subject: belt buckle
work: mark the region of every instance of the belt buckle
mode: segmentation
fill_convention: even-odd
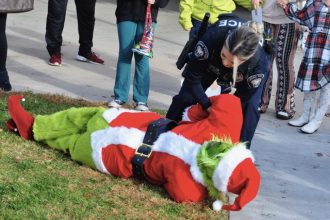
[[[148,145],[148,144],[143,143],[137,148],[136,148],[135,152],[136,153],[134,154],[142,157],[149,158],[152,152],[152,145]],[[144,146],[150,148],[150,152],[147,154],[139,152],[140,147],[141,147]]]

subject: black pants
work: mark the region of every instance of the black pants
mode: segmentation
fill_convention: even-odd
[[[6,32],[6,22],[7,14],[0,13],[0,72],[6,71],[6,67],[7,51],[7,40],[5,30]]]
[[[0,84],[9,81],[8,74],[6,69],[7,51],[7,40],[5,30],[6,32],[6,22],[7,14],[1,13],[0,14]]]
[[[68,0],[48,0],[48,11],[46,27],[46,37],[47,49],[50,55],[61,52],[61,46],[63,41],[62,36],[65,20],[67,6]],[[79,50],[79,54],[85,54],[90,52],[93,45],[93,36],[95,20],[95,8],[96,0],[75,0],[78,21],[79,43],[80,45]]]

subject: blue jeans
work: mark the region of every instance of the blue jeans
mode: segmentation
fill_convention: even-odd
[[[150,83],[149,64],[149,58],[146,56],[131,52],[135,44],[139,43],[142,37],[145,23],[141,22],[124,21],[117,23],[118,36],[119,40],[119,55],[117,65],[116,78],[115,82],[114,91],[115,99],[122,101],[127,102],[129,94],[131,73],[131,66],[133,53],[135,60],[135,68],[133,84],[133,101],[147,103],[149,92]],[[155,29],[155,23],[153,23],[153,29]]]

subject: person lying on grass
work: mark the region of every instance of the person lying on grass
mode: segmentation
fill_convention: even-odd
[[[8,97],[8,111],[11,118],[6,124],[8,129],[17,133],[26,140],[33,140],[44,143],[55,149],[69,153],[72,159],[104,173],[123,178],[129,178],[138,173],[151,183],[163,186],[171,198],[177,202],[200,202],[209,196],[213,198],[228,192],[238,194],[233,204],[223,204],[219,199],[213,203],[213,209],[217,211],[222,209],[227,210],[237,211],[256,197],[260,183],[260,175],[254,164],[254,159],[251,151],[247,149],[245,143],[239,143],[240,132],[242,125],[242,111],[239,98],[229,94],[211,97],[211,109],[208,113],[198,104],[187,108],[184,113],[181,122],[171,130],[161,133],[151,146],[140,144],[145,142],[144,138],[149,124],[158,120],[166,120],[159,114],[152,112],[141,112],[125,109],[93,107],[72,108],[49,115],[33,115],[27,112],[19,102],[24,98],[18,95]],[[131,160],[142,160],[140,167],[133,165]],[[141,155],[146,148],[152,151]]]

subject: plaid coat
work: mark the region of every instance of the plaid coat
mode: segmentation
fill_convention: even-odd
[[[297,5],[293,3],[290,3],[283,9],[289,18],[309,28],[310,32],[306,41],[306,51],[299,69],[295,87],[303,91],[314,91],[320,89],[330,82],[330,12],[330,8],[320,0],[308,0],[302,10],[298,10]]]

